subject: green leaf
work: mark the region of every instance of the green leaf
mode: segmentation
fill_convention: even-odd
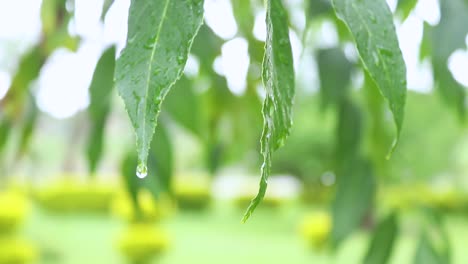
[[[89,172],[92,176],[95,172],[102,155],[103,143],[103,139],[105,131],[105,125],[111,105],[112,90],[114,85],[113,76],[115,65],[115,56],[116,50],[114,46],[112,46],[103,53],[96,66],[90,86],[89,90],[90,96],[90,104],[88,110],[89,117],[91,124],[90,133],[88,138],[87,151],[87,156]]]
[[[201,136],[200,120],[200,116],[199,101],[193,87],[193,82],[183,75],[180,80],[175,84],[171,91],[166,98],[165,103],[165,109],[174,120],[179,124],[194,134],[194,135]]]
[[[437,250],[431,241],[428,235],[424,233],[421,237],[419,243],[414,260],[414,264],[445,264],[450,263],[441,253],[437,251]]]
[[[110,8],[114,2],[114,0],[104,0],[103,6],[101,14],[101,21],[104,21],[106,15]]]
[[[314,19],[321,16],[333,14],[333,7],[331,1],[332,0],[309,0],[306,2],[307,6],[306,13],[307,21],[309,22]]]
[[[452,0],[450,1],[440,1],[441,19],[439,23],[432,31],[432,62],[435,81],[443,100],[450,106],[454,107],[458,113],[460,118],[464,120],[465,114],[465,97],[466,95],[465,88],[454,79],[448,68],[448,60],[451,54],[457,49],[466,49],[465,38],[468,32],[468,18],[466,15],[468,11],[468,3],[463,0]]]
[[[37,106],[34,98],[31,93],[28,104],[28,108],[25,115],[22,128],[21,129],[19,142],[18,147],[19,145],[16,157],[20,157],[25,154],[28,150],[30,144],[31,138],[34,132],[39,114],[39,110]]]
[[[267,35],[263,65],[263,80],[266,91],[266,96],[262,110],[264,118],[264,126],[261,138],[261,150],[264,160],[261,171],[261,178],[259,191],[256,197],[252,201],[243,218],[243,223],[247,220],[266,194],[267,180],[269,176],[271,167],[271,156],[274,151],[281,147],[289,134],[292,123],[292,108],[295,89],[295,78],[292,54],[289,36],[288,20],[286,11],[281,0],[267,0],[267,6],[266,20],[267,28]]]
[[[415,7],[418,1],[419,0],[398,0],[397,8],[397,12],[400,14],[401,14],[403,20],[407,20],[406,19]]]
[[[382,94],[388,102],[393,115],[396,126],[396,138],[390,151],[389,155],[392,153],[399,139],[403,122],[406,97],[406,67],[400,50],[391,12],[385,0],[333,0],[333,4],[338,17],[345,22],[354,38],[356,42],[357,48],[365,68],[376,83]]]
[[[387,263],[391,255],[395,242],[398,230],[398,226],[397,217],[394,212],[387,217],[382,221],[381,221],[374,232],[370,246],[368,250],[365,258],[363,262],[365,264],[374,264],[376,263],[383,264]]]
[[[351,71],[353,65],[349,62],[344,53],[340,48],[332,48],[328,49],[322,49],[318,51],[317,60],[319,70],[320,86],[320,93],[322,100],[322,107],[325,108],[330,105],[338,105],[347,95],[349,86],[351,79]]]
[[[10,134],[12,127],[11,121],[7,118],[3,116],[0,116],[1,117],[3,117],[0,120],[0,154],[2,154],[3,150],[7,144]]]
[[[127,44],[116,64],[116,85],[121,96],[125,102],[126,108],[136,133],[136,141],[139,165],[145,167],[162,102],[172,86],[182,75],[189,51],[194,38],[202,23],[203,13],[203,0],[187,0],[183,1],[169,0],[140,0],[131,2],[129,13]]]
[[[348,99],[345,99],[339,106],[339,116],[337,131],[336,147],[337,165],[339,166],[344,163],[348,160],[353,159],[359,152],[360,145],[362,137],[362,118],[360,109],[356,106]]]
[[[336,246],[356,229],[361,223],[373,203],[374,199],[376,186],[375,179],[371,165],[369,162],[358,157],[347,160],[340,167],[337,174],[337,185],[336,196],[332,206],[332,216],[333,222],[332,235],[332,243]]]

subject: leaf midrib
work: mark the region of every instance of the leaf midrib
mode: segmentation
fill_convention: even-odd
[[[151,54],[148,69],[147,80],[145,90],[145,102],[143,110],[143,131],[143,135],[142,139],[146,141],[146,114],[148,102],[147,101],[148,94],[149,90],[151,74],[153,64],[152,63],[154,59],[155,53],[163,25],[166,18],[168,8],[170,0],[165,0],[164,8],[162,14],[160,23],[159,23]]]

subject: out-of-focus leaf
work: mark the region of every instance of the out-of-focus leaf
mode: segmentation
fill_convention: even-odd
[[[200,120],[200,116],[199,103],[197,96],[194,91],[193,84],[191,80],[184,76],[182,76],[180,80],[176,83],[172,89],[172,92],[167,95],[165,102],[165,109],[174,120],[179,124],[197,136],[201,136]]]
[[[346,163],[346,160],[352,159],[358,154],[362,136],[362,118],[361,114],[360,109],[348,100],[345,100],[340,103],[339,110],[336,145],[336,155],[339,167],[341,163]]]
[[[466,47],[465,38],[468,32],[468,16],[465,15],[468,13],[468,2],[463,0],[453,0],[449,1],[440,1],[441,19],[438,25],[433,28],[432,33],[432,62],[435,81],[443,100],[450,106],[454,107],[462,120],[465,116],[465,88],[460,85],[453,77],[448,68],[448,59],[452,53],[457,49]]]
[[[213,62],[217,56],[221,55],[221,47],[224,41],[216,35],[205,23],[200,28],[199,32],[194,40],[193,45],[191,50],[193,54],[197,56],[200,61],[200,71],[205,74],[213,72]]]
[[[307,0],[306,3],[307,4],[306,15],[307,21],[311,21],[315,18],[317,18],[324,15],[329,15],[333,14],[333,7],[331,1],[332,0]]]
[[[36,104],[34,97],[31,95],[29,99],[28,107],[23,123],[21,130],[21,134],[20,139],[18,146],[17,157],[20,157],[26,153],[28,149],[30,144],[31,138],[35,129],[37,121],[39,114],[39,110]]]
[[[397,7],[397,14],[398,12],[401,16],[403,20],[407,20],[406,19],[417,4],[418,0],[398,0]]]
[[[432,31],[432,27],[426,22],[424,22],[423,31],[423,36],[420,48],[420,51],[419,58],[421,61],[425,59],[430,57],[432,53],[432,35],[433,35]]]
[[[37,78],[45,61],[45,56],[42,51],[40,46],[35,46],[21,58],[20,62],[9,89],[5,97],[0,104],[3,112],[11,119],[13,119],[21,115],[27,96],[30,83]]]
[[[103,143],[103,139],[105,130],[105,126],[108,114],[110,110],[113,85],[114,85],[113,76],[115,65],[115,56],[116,50],[114,46],[112,46],[103,53],[96,66],[90,86],[89,90],[90,96],[90,104],[88,110],[91,123],[90,133],[88,138],[87,153],[88,165],[90,174],[93,175],[96,170],[102,155]]]
[[[234,16],[235,16],[237,24],[240,30],[244,36],[248,38],[252,35],[252,30],[254,23],[254,19],[255,19],[253,11],[250,0],[232,0],[231,2],[232,4]]]
[[[332,235],[332,241],[333,245],[337,245],[357,228],[360,224],[372,205],[374,200],[376,186],[374,174],[370,163],[360,158],[356,157],[344,162],[340,167],[337,174],[337,185],[336,196],[332,206],[333,222]]]
[[[373,235],[370,246],[367,252],[363,262],[365,264],[377,264],[375,263],[383,264],[387,263],[391,255],[394,245],[395,241],[398,231],[398,226],[397,217],[395,213],[393,213],[379,223],[376,229],[373,233]]]
[[[393,115],[396,126],[396,138],[389,154],[393,151],[399,139],[403,122],[405,101],[406,101],[406,68],[399,45],[393,21],[393,16],[385,0],[333,0],[333,4],[338,17],[346,23],[356,42],[359,53],[366,70],[375,81],[381,92],[388,102]]]
[[[3,116],[0,120],[0,154],[1,154],[7,143],[9,138],[12,126],[11,122],[8,118],[4,117]]]
[[[108,11],[114,2],[114,0],[104,0],[103,6],[101,14],[101,21],[104,21],[106,15]]]
[[[261,171],[261,178],[259,192],[252,201],[243,218],[243,223],[247,220],[265,195],[267,186],[267,180],[269,176],[271,167],[271,156],[274,151],[283,145],[285,140],[289,134],[292,123],[292,108],[295,89],[295,78],[291,48],[289,37],[289,31],[287,14],[281,0],[267,0],[267,8],[266,21],[267,27],[267,35],[263,65],[263,80],[266,91],[266,96],[262,110],[264,117],[264,127],[261,139],[261,150],[264,160]]]
[[[137,197],[140,189],[148,189],[156,200],[162,192],[170,192],[170,184],[173,171],[172,148],[166,131],[163,124],[160,124],[156,129],[155,137],[152,143],[152,148],[148,158],[148,165],[150,169],[148,176],[142,179],[135,177],[135,168],[138,162],[137,155],[131,150],[124,158],[121,164],[121,171],[123,178],[134,204],[137,208]]]
[[[320,85],[320,93],[322,100],[322,107],[324,108],[330,105],[337,105],[342,101],[343,101],[347,94],[351,78],[352,64],[347,59],[343,51],[339,48],[332,48],[328,49],[322,49],[318,51],[317,60],[319,69]]]
[[[164,125],[161,125],[156,128],[155,136],[152,142],[151,150],[149,156],[148,164],[149,170],[148,179],[143,179],[148,181],[147,188],[152,192],[155,197],[158,197],[161,193],[166,192],[170,192],[171,188],[171,180],[173,173],[173,161],[172,146],[169,137],[168,133]]]
[[[116,64],[116,85],[124,101],[131,121],[136,133],[136,141],[140,171],[144,174],[151,142],[156,126],[162,102],[172,86],[179,79],[182,74],[192,42],[202,23],[203,13],[203,0],[183,1],[166,0],[160,1],[143,0],[131,2],[129,13],[127,44]]]
[[[65,6],[67,1],[65,0],[43,0],[41,7],[41,14],[42,30],[45,36],[49,36],[53,34],[63,23],[66,18],[67,11]]]
[[[439,252],[438,252],[432,243],[427,234],[423,234],[420,238],[419,244],[417,248],[416,254],[414,260],[414,264],[444,264],[451,263]]]

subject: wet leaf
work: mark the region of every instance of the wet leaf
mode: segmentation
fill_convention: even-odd
[[[96,66],[90,86],[89,90],[90,96],[90,104],[88,110],[91,125],[87,147],[87,156],[89,172],[92,176],[95,173],[103,152],[103,141],[105,130],[105,126],[111,105],[112,92],[114,84],[113,76],[115,65],[115,56],[116,50],[114,46],[112,46],[103,53]]]
[[[393,115],[396,126],[396,138],[391,149],[389,155],[393,151],[399,139],[403,122],[405,101],[406,101],[406,67],[400,50],[391,12],[385,0],[333,0],[333,4],[338,17],[346,23],[355,40],[359,54],[365,67],[369,74],[376,83],[382,94],[388,102]]]
[[[262,109],[264,120],[264,125],[261,140],[261,150],[264,160],[261,170],[261,178],[259,191],[256,197],[252,201],[243,218],[243,223],[247,220],[266,194],[267,182],[270,173],[271,163],[271,156],[273,152],[284,144],[284,142],[289,134],[292,123],[292,108],[295,89],[295,78],[293,65],[293,61],[289,36],[288,20],[286,12],[281,0],[268,0],[266,20],[267,26],[267,35],[263,65],[263,80],[266,91],[266,96]]]
[[[162,103],[169,90],[182,74],[192,42],[202,23],[203,13],[203,0],[187,0],[183,1],[167,0],[155,1],[151,0],[131,1],[129,13],[127,44],[116,64],[116,86],[125,103],[130,119],[135,130],[139,164],[146,165],[149,151]]]

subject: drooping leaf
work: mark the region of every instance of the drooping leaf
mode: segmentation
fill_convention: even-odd
[[[250,0],[232,0],[231,3],[232,3],[233,11],[236,21],[240,31],[244,36],[248,38],[252,36],[253,33],[252,30],[254,23],[254,19],[255,19],[253,11]]]
[[[3,116],[0,116],[1,117],[3,117],[0,120],[0,154],[2,154],[3,150],[7,144],[10,134],[12,127],[11,121],[7,118]]]
[[[90,96],[90,104],[88,110],[91,128],[88,138],[87,151],[87,156],[89,172],[92,176],[96,170],[102,155],[103,145],[103,139],[105,131],[105,126],[110,108],[111,104],[112,90],[114,85],[113,76],[115,65],[115,56],[116,50],[114,46],[112,46],[103,53],[96,66],[90,86],[89,90]]]
[[[427,234],[423,234],[420,238],[416,253],[414,260],[414,264],[444,264],[451,263],[441,254],[437,250],[432,243],[428,235]]]
[[[201,136],[200,119],[199,101],[193,87],[193,82],[183,75],[180,80],[175,84],[171,91],[166,98],[165,103],[165,109],[174,120],[179,124],[197,136]]]
[[[187,0],[183,1],[167,0],[156,1],[152,0],[131,1],[129,13],[127,44],[116,64],[116,85],[120,94],[124,101],[131,121],[136,133],[136,141],[139,163],[143,168],[146,163],[162,102],[172,86],[180,77],[183,71],[192,42],[202,23],[203,13],[203,0]]]
[[[264,160],[261,170],[261,178],[259,191],[256,197],[252,201],[243,218],[243,223],[247,220],[265,195],[271,167],[271,156],[273,152],[284,144],[284,142],[289,134],[292,123],[292,108],[295,89],[295,79],[292,54],[289,38],[288,18],[284,7],[281,0],[267,0],[267,8],[266,19],[267,29],[267,35],[263,65],[263,80],[266,91],[266,96],[262,110],[264,118],[264,126],[261,138],[261,150]]]
[[[200,61],[200,74],[206,74],[214,72],[213,67],[213,63],[217,56],[221,55],[221,47],[224,41],[219,37],[205,24],[200,27],[199,32],[194,40],[193,45],[191,50],[193,54],[197,56]]]
[[[381,221],[378,225],[376,229],[373,233],[373,235],[370,246],[367,252],[363,262],[365,264],[374,264],[376,263],[383,264],[387,263],[390,257],[393,250],[394,245],[398,230],[398,225],[396,213],[392,213],[386,218]]]
[[[365,68],[376,83],[382,94],[388,102],[393,115],[396,126],[396,138],[389,154],[393,151],[399,138],[403,122],[405,101],[406,101],[406,68],[398,42],[392,14],[385,0],[333,0],[333,4],[338,17],[346,23],[356,42],[357,48]]]
[[[36,104],[34,97],[31,94],[28,103],[28,108],[26,111],[24,119],[21,130],[20,135],[17,154],[16,156],[19,158],[26,153],[29,147],[32,136],[34,132],[39,114],[39,110]]]
[[[339,104],[338,119],[337,133],[336,144],[336,153],[337,165],[338,167],[350,160],[354,159],[359,153],[362,136],[362,117],[360,109],[355,105],[348,99],[346,99]]]
[[[44,64],[46,58],[39,44],[25,54],[21,59],[17,70],[14,76],[11,84],[6,95],[0,103],[0,106],[5,115],[12,119],[19,118],[23,112],[27,97],[30,83],[38,77],[43,64]]]
[[[409,15],[416,5],[418,1],[419,0],[398,0],[397,7],[397,13],[401,14],[402,19],[405,20]]]
[[[110,8],[114,2],[114,0],[104,0],[103,7],[101,13],[101,18],[100,16],[101,21],[104,21],[106,15]]]
[[[359,226],[372,205],[374,200],[376,186],[375,179],[371,164],[369,162],[358,157],[353,158],[345,161],[338,170],[337,177],[337,185],[336,196],[332,206],[332,212],[333,226],[331,235],[333,245],[337,246],[342,241],[355,230]]]
[[[328,49],[322,49],[318,51],[317,60],[319,70],[320,86],[320,93],[322,101],[322,107],[324,108],[330,105],[338,105],[347,95],[351,79],[352,64],[349,62],[344,53],[340,48],[332,48]]]
[[[435,83],[442,98],[447,104],[455,109],[462,120],[465,116],[465,97],[466,95],[465,88],[455,80],[448,68],[448,60],[451,54],[457,49],[466,47],[465,38],[468,32],[468,18],[466,15],[468,11],[468,2],[463,0],[453,0],[451,1],[440,1],[441,19],[438,25],[433,28],[432,33],[432,61]]]

